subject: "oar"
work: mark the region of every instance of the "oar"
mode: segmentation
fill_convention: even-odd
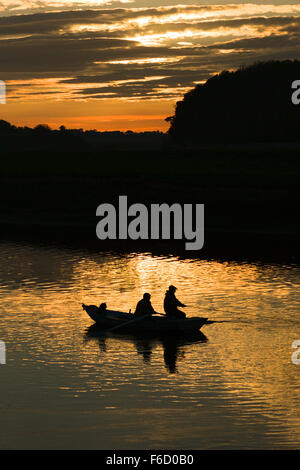
[[[108,329],[105,331],[113,331],[117,329],[130,324],[138,321],[143,319],[151,317],[151,315],[147,314],[147,315],[135,318],[135,319],[128,321],[125,322],[120,325],[118,325],[114,327]]]

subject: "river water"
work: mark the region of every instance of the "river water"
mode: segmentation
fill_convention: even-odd
[[[149,253],[122,255],[115,253],[97,253],[53,247],[33,246],[3,242],[0,246],[0,338],[5,344],[0,367],[1,415],[0,449],[291,449],[300,448],[300,364],[292,362],[292,342],[300,339],[299,294],[300,269],[295,265],[272,264],[209,260],[185,260],[174,257],[153,256]],[[110,309],[127,311],[132,310],[145,291],[152,294],[152,304],[157,311],[162,311],[163,295],[169,284],[177,285],[177,297],[188,305],[187,316],[204,316],[217,322],[203,327],[201,335],[180,339],[159,339],[118,334],[102,334],[91,327],[92,322],[81,308],[81,303],[98,304],[105,301]]]

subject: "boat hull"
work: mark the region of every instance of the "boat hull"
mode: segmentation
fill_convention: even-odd
[[[115,328],[119,331],[137,332],[166,333],[185,333],[191,331],[198,331],[203,325],[207,323],[207,318],[197,317],[182,319],[171,319],[164,317],[154,316],[149,318],[138,320],[133,314],[116,311],[107,310],[105,313],[100,313],[97,306],[91,305],[87,306],[83,304],[83,308],[93,321],[100,327],[104,329],[111,329]]]

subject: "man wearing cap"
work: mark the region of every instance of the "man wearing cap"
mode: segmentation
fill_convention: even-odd
[[[175,295],[176,287],[171,285],[167,291],[166,292],[164,300],[164,310],[167,316],[173,318],[182,319],[186,318],[186,314],[178,309],[178,307],[186,307],[186,305],[185,305],[178,300]]]

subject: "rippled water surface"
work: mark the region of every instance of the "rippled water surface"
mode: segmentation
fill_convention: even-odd
[[[0,339],[6,343],[6,364],[0,365],[1,415],[0,448],[103,449],[243,449],[300,448],[300,366],[292,362],[292,343],[300,338],[299,303],[299,268],[294,265],[279,265],[180,259],[175,257],[154,257],[147,253],[122,256],[112,253],[93,254],[83,251],[2,243],[0,247],[1,264],[0,269]],[[96,304],[105,301],[109,308],[126,311],[133,309],[144,292],[151,292],[153,307],[161,312],[164,292],[170,283],[178,286],[177,297],[188,305],[187,316],[206,316],[218,322],[202,327],[203,335],[178,339],[159,339],[116,334],[102,334],[91,327],[92,322],[81,308],[81,302]]]

